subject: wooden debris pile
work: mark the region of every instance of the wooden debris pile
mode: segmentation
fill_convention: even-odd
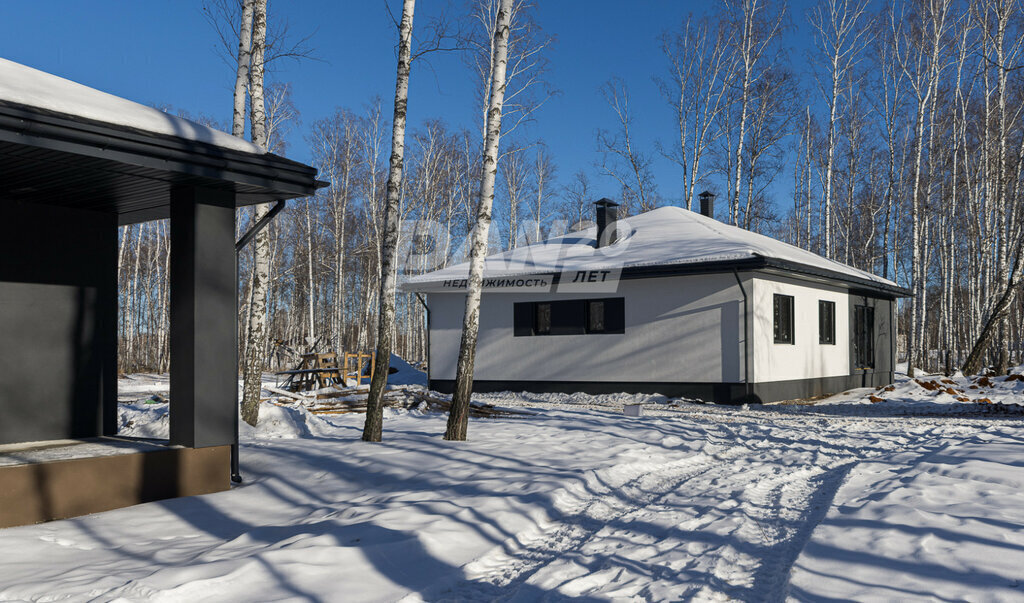
[[[322,388],[303,396],[275,388],[264,387],[269,391],[303,404],[311,413],[324,415],[331,414],[366,413],[369,387],[331,388]],[[451,401],[438,397],[432,393],[415,388],[396,387],[386,391],[383,400],[385,407],[447,413],[451,407]],[[500,409],[492,405],[473,402],[470,406],[470,417],[477,418],[525,416],[531,413]]]

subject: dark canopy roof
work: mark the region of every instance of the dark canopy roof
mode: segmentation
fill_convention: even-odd
[[[173,187],[194,186],[235,191],[237,206],[312,195],[324,183],[316,181],[316,169],[266,152],[252,144],[223,132],[0,58],[0,201],[31,202],[118,214],[119,223],[125,224],[168,217],[170,192]]]

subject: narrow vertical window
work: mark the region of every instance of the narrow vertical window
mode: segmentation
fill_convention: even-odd
[[[605,304],[603,300],[587,301],[587,333],[600,333],[606,331],[605,322]]]
[[[531,302],[520,302],[514,304],[514,312],[513,316],[514,332],[514,337],[529,336],[534,335],[535,319],[535,304]]]
[[[822,300],[819,300],[818,308],[819,318],[819,344],[835,344],[835,302]]]
[[[773,305],[774,342],[780,344],[794,344],[794,298],[790,296],[778,294],[774,294]]]
[[[539,335],[550,334],[551,330],[551,303],[537,303],[535,306],[534,332]]]
[[[854,313],[853,336],[855,369],[869,369],[874,368],[875,361],[874,354],[874,308],[869,306],[858,306],[854,306]]]

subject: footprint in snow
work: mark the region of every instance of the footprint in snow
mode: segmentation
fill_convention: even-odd
[[[94,546],[78,543],[72,540],[58,537],[52,534],[47,534],[39,537],[43,541],[52,543],[62,547],[80,550],[94,550]]]
[[[663,447],[670,448],[678,447],[683,444],[683,440],[676,436],[668,436],[664,438],[660,442]]]

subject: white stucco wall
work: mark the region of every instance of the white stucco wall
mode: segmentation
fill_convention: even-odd
[[[753,335],[753,381],[758,382],[779,381],[845,375],[850,374],[849,355],[849,298],[847,290],[783,277],[759,274],[753,281],[754,322]],[[776,293],[794,296],[794,344],[774,344],[773,309],[773,297]],[[819,344],[818,321],[818,300],[835,301],[835,344]]]
[[[620,281],[618,292],[587,295],[507,293],[484,293],[482,306],[480,334],[474,376],[479,380],[528,381],[667,382],[738,382],[743,380],[743,299],[733,274],[714,274]],[[515,302],[612,297],[625,297],[625,333],[514,337],[513,306]],[[464,307],[464,293],[429,293],[427,302],[431,310],[430,366],[432,379],[454,379]]]

